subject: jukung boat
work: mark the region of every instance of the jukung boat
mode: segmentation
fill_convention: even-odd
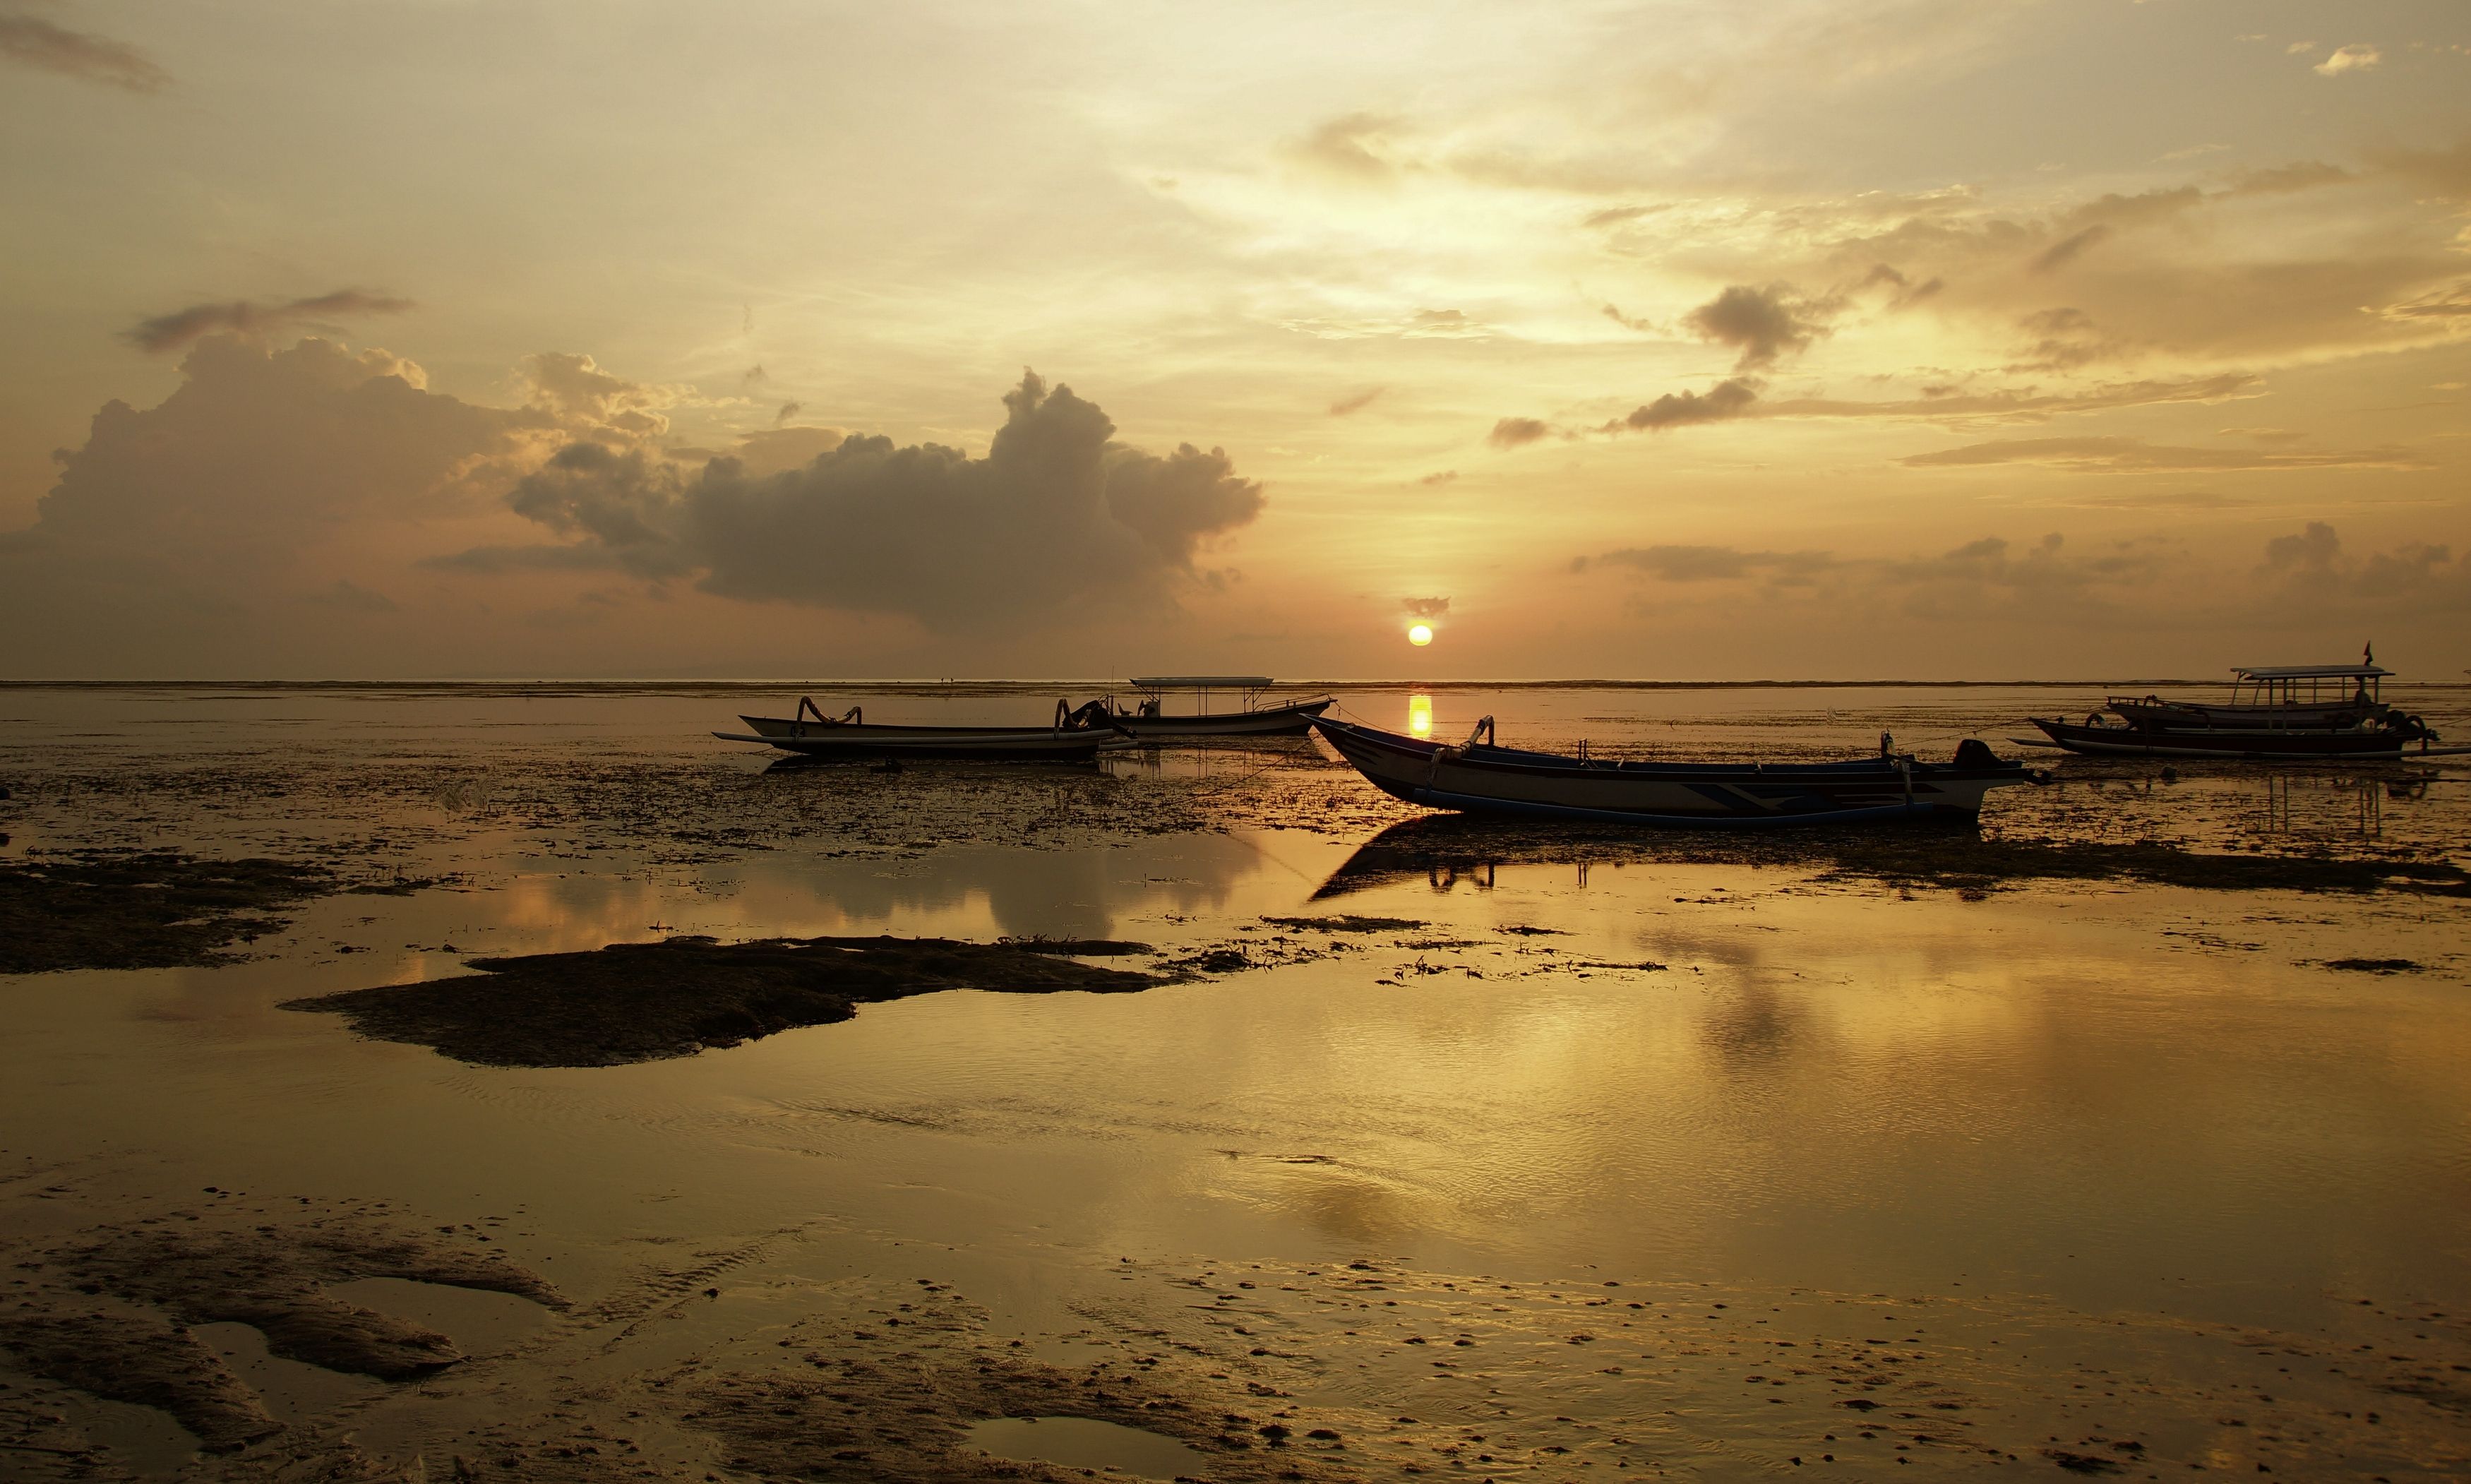
[[[1267,676],[1171,676],[1133,678],[1127,683],[1141,693],[1141,699],[1125,710],[1113,695],[1092,704],[1095,716],[1141,740],[1189,738],[1305,735],[1315,718],[1334,702],[1329,697],[1291,699],[1275,704],[1262,704],[1262,695],[1277,683]],[[1198,711],[1168,712],[1171,695],[1196,695]],[[1212,712],[1212,696],[1218,693],[1234,693],[1235,709]]]
[[[2376,666],[2370,650],[2358,665],[2235,668],[2230,700],[2223,704],[2111,695],[2081,723],[2056,718],[2030,718],[2054,746],[2083,754],[2265,760],[2397,757],[2414,743],[2419,754],[2452,754],[2471,749],[2433,747],[2438,737],[2421,718],[2381,699],[2381,681],[2392,672]]]
[[[865,724],[861,708],[854,707],[838,718],[825,715],[811,698],[802,696],[792,718],[741,716],[748,733],[714,732],[721,740],[763,743],[807,757],[857,760],[944,760],[1087,762],[1102,750],[1134,745],[1132,739],[1115,726],[1074,711],[1059,699],[1051,726],[1013,727]]]
[[[1464,743],[1452,745],[1320,717],[1316,731],[1375,786],[1409,803],[1448,810],[1652,826],[1720,827],[1855,823],[1929,819],[1969,823],[1977,817],[1987,790],[2006,785],[2048,782],[2046,775],[1995,755],[1978,739],[1961,742],[1951,763],[1936,765],[1895,751],[1884,733],[1879,757],[1820,764],[1681,764],[1558,755],[1498,746],[1490,716],[1479,721]]]

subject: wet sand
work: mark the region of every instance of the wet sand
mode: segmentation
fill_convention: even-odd
[[[12,1026],[0,1072],[0,1472],[30,1478],[1063,1479],[1145,1458],[1222,1480],[2040,1472],[2394,1479],[2471,1476],[2470,1169],[2464,773],[2426,768],[2161,779],[2118,764],[1998,796],[1980,835],[1753,840],[1574,835],[1423,819],[1306,749],[1215,750],[1103,770],[791,770],[690,737],[697,697],[524,699],[278,693],[245,700],[14,694],[0,887],[52,941],[0,980]],[[1866,731],[1988,730],[1967,695],[1861,714],[1633,715],[1632,736],[1730,737],[1805,751]],[[1608,714],[1600,692],[1538,700],[1537,728]],[[173,754],[135,720],[214,705]]]

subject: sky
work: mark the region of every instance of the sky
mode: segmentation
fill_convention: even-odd
[[[630,0],[0,0],[0,678],[1042,676],[1236,671],[1299,677],[2131,678],[2376,656],[2409,677],[2461,680],[2471,646],[2471,11],[2457,0],[1657,0],[1653,3],[650,4]]]

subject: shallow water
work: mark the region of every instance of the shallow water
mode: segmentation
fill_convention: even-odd
[[[791,769],[703,734],[778,695],[605,687],[554,695],[488,690],[3,689],[6,853],[133,846],[319,859],[436,882],[410,895],[325,897],[232,966],[0,978],[0,1159],[91,1191],[99,1213],[221,1190],[398,1203],[440,1226],[487,1231],[558,1284],[589,1295],[686,1253],[730,1252],[708,1307],[622,1352],[641,1371],[788,1322],[804,1293],[930,1277],[967,1292],[990,1332],[1058,1362],[1173,1333],[1253,1383],[1379,1418],[1518,1431],[1522,1469],[1619,1462],[1652,1431],[1658,1467],[1718,1478],[1855,1439],[1856,1414],[1734,1408],[1740,1368],[1720,1333],[1695,1331],[1623,1363],[1676,1367],[1650,1403],[1567,1331],[1573,1284],[1773,1313],[1806,1347],[1862,1344],[1826,1307],[1885,1295],[1976,1348],[1943,1378],[2043,1446],[2085,1365],[2147,1366],[2150,1445],[2247,1465],[2256,1430],[2224,1431],[2215,1385],[2296,1387],[2271,1351],[2196,1352],[2220,1326],[2332,1347],[2461,1344],[2436,1320],[2471,1306],[2471,944],[2464,898],[2028,882],[1970,894],[1852,882],[1810,866],[1513,856],[1416,872],[1348,870],[1381,829],[1414,816],[1305,743],[1119,759],[1095,768]],[[1131,995],[939,993],[685,1059],[601,1069],[491,1070],[351,1035],[338,1017],[275,1008],[297,996],[459,973],[468,959],[680,934],[1129,937],[1173,953],[1240,943],[1261,967]],[[2212,851],[2471,862],[2471,770],[2449,762],[2270,770],[2061,760],[2056,786],[1995,792],[1983,830],[2000,838],[2160,842]],[[2024,711],[2083,711],[2085,695],[2032,690],[1687,691],[1345,690],[1350,715],[1450,735],[1492,714],[1504,740],[1655,755],[1809,757],[2018,734]],[[1437,1333],[1479,1275],[1507,1299],[1459,1353],[1496,1358],[1483,1396],[1437,1399],[1430,1353],[1269,1295],[1310,1290],[1358,1261]],[[2384,1393],[2394,1444],[2310,1443],[2316,1473],[2448,1473],[2471,1455],[2456,1403]],[[249,1352],[247,1334],[218,1336],[289,1415],[341,1415],[408,1457],[447,1425]],[[494,1296],[386,1299],[383,1280],[358,1302],[414,1306],[499,1367],[543,1343]],[[1045,690],[864,695],[869,719],[994,720],[1038,712]],[[2471,695],[2436,687],[2408,700],[2441,730],[2471,736]],[[2033,1334],[2068,1363],[1991,1364],[1992,1345]],[[19,1203],[3,1237],[79,1224]],[[2407,959],[2407,973],[2330,969],[2345,958]],[[1219,1293],[1259,1311],[1236,1327]]]

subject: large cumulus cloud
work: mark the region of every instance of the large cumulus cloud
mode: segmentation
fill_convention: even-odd
[[[559,621],[647,628],[690,656],[712,636],[745,633],[741,602],[786,601],[847,614],[831,634],[941,632],[1029,641],[1070,634],[1130,611],[1166,613],[1182,589],[1226,579],[1206,566],[1209,543],[1255,518],[1263,496],[1222,451],[1186,445],[1152,453],[1122,445],[1098,407],[1029,375],[1006,398],[1006,418],[984,456],[820,428],[767,428],[726,439],[727,454],[673,448],[669,413],[684,407],[709,422],[728,410],[685,389],[635,383],[576,353],[534,356],[520,368],[517,406],[490,406],[432,389],[415,363],[313,338],[282,350],[226,332],[191,345],[179,386],[156,407],[106,404],[24,528],[0,532],[0,671],[23,674],[334,673],[597,662],[581,640],[538,659]]]
[[[649,451],[580,440],[560,451],[511,493],[511,507],[565,540],[522,558],[555,566],[600,557],[648,578],[697,575],[702,589],[733,598],[906,614],[938,630],[967,630],[1064,617],[1055,605],[1158,601],[1180,580],[1203,577],[1196,560],[1208,540],[1250,522],[1263,506],[1259,484],[1237,475],[1224,451],[1185,444],[1161,457],[1114,441],[1115,426],[1096,405],[1028,372],[1002,400],[1008,413],[983,459],[939,444],[898,445],[883,436],[851,436],[801,466],[759,476],[738,458],[715,457],[691,477]]]
[[[559,429],[536,409],[491,409],[430,390],[419,365],[379,350],[355,351],[318,338],[279,351],[225,334],[197,342],[182,363],[183,382],[160,404],[143,410],[115,399],[95,413],[83,445],[59,453],[59,472],[30,528],[0,533],[0,659],[20,673],[213,671],[261,671],[269,654],[333,632],[336,594],[367,594],[347,607],[363,615],[390,611],[384,588],[396,574],[369,562],[367,554],[398,548],[427,525],[491,508],[515,478],[556,445]],[[327,617],[312,621],[302,603],[327,603]]]

